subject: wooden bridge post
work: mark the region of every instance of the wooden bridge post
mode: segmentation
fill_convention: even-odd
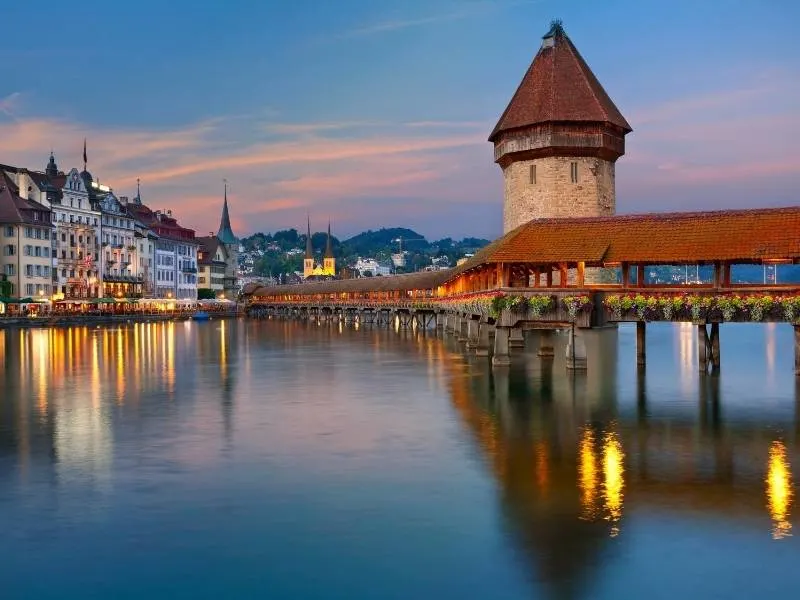
[[[720,369],[721,360],[720,355],[719,323],[712,323],[711,326],[710,340],[711,350],[711,357],[712,369],[716,371]]]
[[[795,375],[800,377],[800,325],[794,325],[794,354],[795,358],[794,362],[795,366]]]
[[[646,366],[646,323],[643,321],[637,321],[636,326],[636,342],[637,364],[640,368]]]
[[[544,329],[539,331],[540,338],[539,349],[537,353],[537,356],[544,359],[550,359],[554,358],[553,332],[549,329]]]
[[[496,326],[495,331],[494,352],[491,365],[501,367],[510,365],[509,342],[509,327]]]
[[[700,371],[705,373],[707,371],[709,356],[711,349],[707,329],[705,324],[697,324],[698,336],[697,335],[698,352],[698,364]]]

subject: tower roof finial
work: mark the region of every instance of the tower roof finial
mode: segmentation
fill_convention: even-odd
[[[542,37],[545,39],[565,34],[562,21],[561,19],[555,19],[550,22],[550,26],[549,31]]]

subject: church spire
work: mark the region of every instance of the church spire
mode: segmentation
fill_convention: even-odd
[[[53,151],[51,150],[50,154],[49,161],[45,170],[46,175],[51,178],[58,175],[58,169],[55,160]]]
[[[331,225],[329,220],[328,226],[327,237],[326,250],[324,258],[333,258],[334,256],[332,246],[331,229]]]
[[[310,216],[308,216],[307,237],[306,244],[306,248],[305,259],[313,259],[313,249],[312,238],[310,228]]]
[[[224,200],[220,226],[218,231],[217,238],[224,244],[236,244],[237,240],[232,230],[230,222],[227,195],[227,180],[225,180],[224,189]]]

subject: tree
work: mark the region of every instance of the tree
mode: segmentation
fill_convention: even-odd
[[[209,288],[198,288],[197,293],[198,291],[198,300],[212,300],[216,298],[216,294],[214,290]]]

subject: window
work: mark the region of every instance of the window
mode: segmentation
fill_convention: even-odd
[[[26,294],[29,296],[33,296],[35,293],[35,286],[32,284],[26,284]]]
[[[6,226],[4,229],[5,236],[8,237],[13,237],[15,234],[15,228],[12,226]]]
[[[534,164],[530,165],[529,178],[529,183],[532,184],[536,184],[536,166],[537,165]]]
[[[34,270],[33,265],[29,264],[25,266],[25,272],[26,276],[30,277],[34,275]]]
[[[6,264],[4,268],[4,274],[8,276],[14,276],[15,274],[15,265],[13,264]]]
[[[41,277],[42,275],[42,266],[40,265],[36,265],[35,268],[35,275]]]
[[[578,181],[578,163],[576,162],[571,162],[570,165],[570,179],[572,183],[577,183]]]

